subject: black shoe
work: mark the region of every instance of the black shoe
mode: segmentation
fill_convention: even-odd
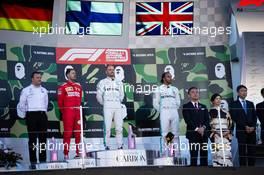
[[[65,161],[69,160],[69,156],[68,155],[64,155],[64,161]]]
[[[120,150],[124,148],[122,146],[117,149]]]
[[[30,169],[35,170],[36,168],[36,163],[31,163],[31,165],[29,167]]]
[[[81,157],[79,154],[77,155],[75,155],[74,159],[80,159]]]
[[[109,150],[111,149],[107,146],[106,145],[105,150]]]

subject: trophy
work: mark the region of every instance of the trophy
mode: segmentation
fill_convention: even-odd
[[[129,124],[128,133],[128,149],[136,149],[136,142],[135,138],[136,136],[133,132],[132,126],[133,125]]]
[[[166,157],[173,157],[174,155],[174,146],[173,142],[174,138],[174,134],[170,132],[165,136],[166,141],[165,152],[166,153]]]
[[[51,140],[50,153],[50,162],[54,162],[58,161],[58,152],[56,148],[56,141],[54,137],[53,136]]]

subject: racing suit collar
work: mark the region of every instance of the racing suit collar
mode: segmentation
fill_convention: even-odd
[[[67,81],[68,84],[73,85],[75,84],[75,82],[69,81]]]
[[[112,77],[107,77],[108,80],[113,81],[115,80],[115,77],[111,78]]]
[[[32,84],[29,85],[33,88],[41,88],[42,86],[41,85],[37,86],[36,86]]]
[[[171,86],[171,84],[168,85],[164,84],[162,85],[165,87],[170,88]]]

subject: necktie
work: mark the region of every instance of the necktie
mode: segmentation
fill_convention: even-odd
[[[198,109],[198,106],[196,102],[195,104],[195,108]]]
[[[244,105],[242,105],[245,112],[247,115],[247,106],[246,101],[243,100],[242,103]]]

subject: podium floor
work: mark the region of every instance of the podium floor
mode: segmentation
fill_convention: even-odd
[[[25,174],[30,175],[62,175],[60,174],[67,175],[78,174],[93,175],[97,174],[104,175],[160,175],[162,174],[167,175],[176,175],[174,174],[181,175],[217,175],[221,174],[228,175],[244,175],[248,174],[255,175],[262,175],[263,173],[264,167],[251,167],[229,168],[223,168],[201,167],[185,167],[165,166],[142,166],[138,167],[112,167],[98,168],[78,169],[56,170],[41,170],[36,171],[36,170],[20,172],[5,172],[5,174],[13,175],[11,174],[18,175],[16,174],[23,175]]]

